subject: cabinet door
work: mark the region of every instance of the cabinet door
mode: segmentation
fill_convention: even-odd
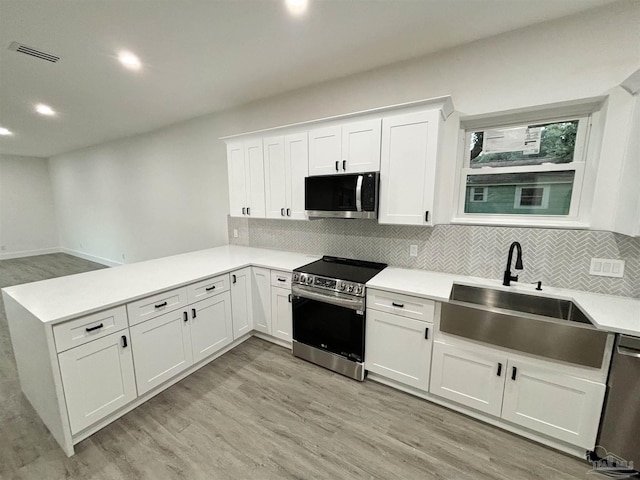
[[[401,383],[428,392],[433,332],[432,324],[396,315],[368,309],[366,319],[366,336],[365,365],[367,370],[397,381]]]
[[[530,363],[509,361],[502,413],[502,419],[586,449],[594,448],[606,387],[602,384],[571,376]]]
[[[494,416],[500,416],[501,411],[505,377],[507,370],[507,358],[488,349],[466,347],[462,348],[435,342],[433,347],[432,368],[430,388],[431,393]]]
[[[234,340],[248,333],[253,329],[252,296],[252,280],[251,267],[247,267],[231,273],[231,293]]]
[[[264,148],[265,193],[266,207],[266,218],[285,218],[286,216],[288,202],[287,197],[287,174],[285,164],[285,142],[282,136],[266,138],[263,140]]]
[[[437,154],[438,150],[438,135],[441,119],[439,110],[433,110],[396,116],[383,119],[382,126],[381,178],[380,193],[379,224],[432,225]]]
[[[123,330],[66,351],[58,356],[72,435],[79,432],[124,406],[137,397],[133,363],[128,330]]]
[[[244,146],[242,142],[232,143],[227,145],[227,152],[229,187],[230,216],[240,217],[244,215],[242,209],[247,207],[248,201],[246,182],[247,173],[246,168]]]
[[[191,321],[191,336],[194,364],[215,353],[233,342],[233,328],[231,310],[231,293],[227,291],[196,303],[189,306]]]
[[[270,279],[271,271],[265,268],[253,267],[253,289],[252,293],[253,297],[253,308],[254,328],[258,331],[267,334],[271,334],[271,283]]]
[[[309,176],[343,173],[341,149],[342,149],[341,134],[341,126],[326,127],[309,131]]]
[[[252,217],[264,218],[266,214],[265,209],[265,189],[264,166],[264,161],[262,139],[249,140],[245,142],[245,163],[248,204],[248,215]]]
[[[290,342],[292,341],[292,316],[291,291],[288,289],[272,287],[271,291],[272,325],[272,335],[277,338]]]
[[[179,309],[131,327],[131,335],[138,393],[142,395],[175,376],[193,364],[193,360],[190,329],[187,312]]]
[[[288,218],[305,220],[307,217],[305,211],[305,179],[308,175],[309,169],[309,156],[307,132],[285,136],[285,154],[287,205],[288,209],[286,213]]]
[[[345,124],[342,128],[342,157],[343,163],[340,164],[340,168],[349,173],[380,171],[381,137],[381,119],[375,119]]]

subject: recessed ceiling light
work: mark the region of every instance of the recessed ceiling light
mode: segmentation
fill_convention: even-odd
[[[13,132],[12,132],[6,128],[2,127],[0,127],[0,135],[4,136],[13,135]]]
[[[308,0],[285,0],[286,6],[290,14],[297,16],[304,14],[306,12],[308,5]]]
[[[121,51],[118,55],[118,60],[126,67],[130,69],[137,70],[141,68],[141,63],[138,57],[134,54],[128,51]]]
[[[39,114],[47,116],[52,116],[56,114],[56,113],[50,106],[43,104],[37,104],[35,108],[35,109]]]

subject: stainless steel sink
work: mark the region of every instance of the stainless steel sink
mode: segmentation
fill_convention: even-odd
[[[449,302],[442,305],[440,330],[443,332],[523,352],[580,365],[597,368],[601,367],[609,333],[596,330],[585,314],[571,301],[494,289],[458,284],[453,284]]]
[[[531,295],[495,289],[458,284],[454,284],[451,292],[450,300],[478,305],[485,307],[504,309],[522,313],[538,315],[551,318],[572,321],[592,325],[587,316],[571,301],[535,295]]]

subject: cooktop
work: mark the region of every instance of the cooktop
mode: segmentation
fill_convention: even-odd
[[[321,259],[295,269],[294,272],[298,272],[360,283],[364,284],[387,266],[388,264],[329,256],[324,256]]]

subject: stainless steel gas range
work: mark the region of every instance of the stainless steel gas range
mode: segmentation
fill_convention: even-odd
[[[365,283],[386,267],[386,264],[334,257],[325,256],[321,259],[294,270],[292,281],[293,325],[293,355],[360,381],[364,380],[365,336],[366,320],[365,309],[366,290]]]

